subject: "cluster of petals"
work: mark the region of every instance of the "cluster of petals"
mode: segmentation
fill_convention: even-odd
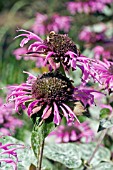
[[[8,101],[14,101],[15,103],[15,109],[18,113],[20,108],[25,109],[27,109],[28,116],[32,117],[31,116],[36,113],[42,109],[42,105],[41,105],[39,104],[43,102],[43,98],[37,99],[33,97],[32,92],[32,86],[37,77],[31,74],[32,73],[24,72],[27,73],[29,76],[26,82],[27,83],[22,83],[21,85],[17,86],[11,86],[12,91],[10,95],[8,97]],[[43,104],[45,107],[42,112],[42,119],[47,119],[51,114],[53,117],[53,122],[58,125],[60,124],[61,120],[60,111],[62,111],[63,115],[66,119],[68,123],[74,121],[74,119],[77,119],[78,123],[79,121],[76,116],[76,113],[67,105],[65,101],[60,103],[58,102],[60,101],[53,100],[52,104],[48,104],[48,100],[44,103]],[[74,91],[72,95],[71,102],[77,101],[77,100],[81,101],[84,105],[85,107],[87,104],[91,104],[90,105],[94,103],[94,97],[92,93],[93,91],[86,90],[82,89],[78,90],[80,89],[76,87],[75,89],[74,87]],[[27,106],[26,108],[26,103],[28,103]],[[67,102],[69,102],[68,100]]]
[[[28,51],[26,47],[20,47],[22,48],[18,48],[13,51],[13,54],[16,58],[18,60],[24,59],[25,61],[30,60],[34,61],[36,63],[36,67],[38,67],[38,68],[43,66],[44,60],[41,56],[40,58],[40,56],[35,58],[36,57],[32,57],[32,54],[30,58],[30,54],[27,54]]]
[[[24,38],[23,38],[20,44],[21,48],[23,48],[30,40],[34,40],[35,42],[31,44],[30,45],[27,50],[27,54],[30,54],[30,58],[31,56],[36,58],[36,57],[40,58],[40,57],[44,59],[43,64],[44,66],[48,64],[46,63],[49,63],[49,65],[52,69],[56,70],[59,66],[60,68],[60,63],[55,63],[52,57],[53,56],[56,54],[54,50],[52,51],[48,51],[46,55],[45,52],[45,50],[48,48],[46,44],[45,46],[44,40],[43,40],[37,35],[31,32],[26,30],[21,29],[16,31],[25,32],[23,33],[18,35],[16,38],[21,37],[26,37]],[[66,55],[67,56],[70,56],[68,65],[70,65],[73,70],[76,70],[76,67],[79,67],[81,69],[82,73],[82,79],[84,83],[88,81],[89,75],[91,76],[90,71],[90,65],[91,59],[82,55],[79,55],[74,52],[70,51],[68,51],[64,54],[65,56],[65,63],[67,59]],[[66,70],[69,69],[65,66],[66,65],[62,63],[62,64]]]
[[[111,4],[113,1],[113,0],[94,0],[96,1],[92,0],[87,0],[89,1],[84,2],[86,1],[80,2],[82,1],[78,2],[79,1],[75,2],[68,2],[67,4],[67,8],[72,15],[73,13],[73,15],[77,13],[86,13],[86,14],[98,12],[102,12],[106,6],[107,4]]]
[[[32,29],[34,33],[41,35],[45,35],[51,31],[55,31],[57,33],[60,31],[64,31],[66,34],[69,30],[71,25],[71,19],[72,21],[71,17],[67,16],[61,16],[58,14],[53,14],[50,18],[49,16],[45,14],[38,13],[37,12],[35,21],[34,23],[31,29]]]
[[[89,122],[84,122],[80,124],[77,121],[72,124],[66,125],[67,126],[62,125],[58,126],[56,130],[52,132],[51,132],[49,136],[55,136],[55,138],[56,142],[60,143],[75,142],[81,142],[83,141],[87,143],[88,142],[89,142],[93,141],[94,137],[94,133],[92,129],[90,127],[88,123]]]
[[[79,39],[87,43],[93,43],[102,41],[106,39],[106,33],[105,35],[107,28],[103,23],[100,24],[99,24],[96,26],[101,28],[99,29],[98,30],[98,31],[95,29],[96,25],[92,27],[87,26],[83,28],[79,35]]]
[[[102,109],[106,108],[109,109],[109,113],[112,113],[113,109],[111,105],[109,104],[110,103],[113,101],[112,98],[112,96],[109,96],[109,102],[108,104],[108,100],[107,102],[108,99],[107,99],[105,94],[101,93],[95,93],[95,102],[97,107],[98,105],[98,108]]]
[[[15,133],[17,127],[18,128],[23,126],[23,121],[15,117],[14,116],[15,113],[14,108],[14,104],[13,102],[11,103],[4,104],[2,101],[0,104],[0,132],[1,132],[5,135],[9,135]]]
[[[99,46],[94,47],[92,50],[94,54],[94,58],[98,60],[100,59],[105,60],[103,59],[110,60],[111,59],[112,61],[113,53],[113,52],[110,51],[106,49],[102,46],[98,45]]]
[[[2,167],[2,162],[4,167],[5,164],[4,163],[8,164],[12,166],[13,170],[17,170],[17,167],[18,159],[16,150],[24,148],[25,146],[21,144],[11,144],[13,143],[2,144],[0,141],[0,163]]]
[[[93,63],[93,66],[91,71],[94,73],[96,78],[100,84],[102,88],[109,89],[110,91],[113,87],[113,62],[109,61],[105,59],[103,61],[99,60],[95,60],[97,61]]]

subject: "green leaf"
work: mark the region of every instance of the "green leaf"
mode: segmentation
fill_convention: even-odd
[[[112,170],[113,168],[113,162],[109,161],[111,162],[103,162],[92,168],[89,170]]]
[[[35,166],[36,164],[36,159],[32,150],[30,146],[29,145],[25,145],[25,147],[20,149],[17,149],[16,151],[18,158],[19,162],[18,163],[18,170],[28,170],[32,162]],[[10,136],[6,136],[2,138],[0,138],[0,142],[3,144],[11,143],[16,144],[23,144],[24,146],[24,143],[20,141],[19,141],[14,138]],[[3,163],[1,165],[2,170],[13,170],[11,166],[9,164]],[[11,147],[15,148],[19,146],[14,145],[16,146],[12,146],[9,148],[13,148]],[[2,157],[6,158],[8,156],[6,155],[2,155]],[[14,160],[16,159],[12,157],[13,161]],[[1,153],[3,150],[0,150]]]
[[[99,129],[98,127],[98,132],[105,129],[113,127],[113,117],[110,119],[108,119],[108,118],[100,120]]]
[[[54,123],[53,122],[43,121],[41,125],[39,121],[41,119],[37,117],[36,120],[36,124],[35,122],[31,137],[31,141],[33,150],[36,157],[38,157],[40,147],[43,141],[48,135],[55,127]]]
[[[62,144],[53,144],[45,146],[44,151],[44,156],[49,159],[55,161],[59,162],[69,168],[74,168],[74,170],[80,170],[82,165],[82,161],[84,162],[88,161],[92,154],[96,146],[96,143],[81,144],[73,143],[64,143]],[[111,155],[109,150],[108,149],[104,147],[100,147],[96,153],[91,163],[93,166],[97,166],[101,161],[109,161],[110,159],[110,155]]]
[[[106,16],[111,16],[113,13],[112,8],[110,8],[107,6],[106,5],[102,11]]]
[[[37,166],[37,161],[32,149],[29,145],[26,145],[22,142],[10,136],[5,136],[7,137],[0,138],[0,142],[3,144],[11,143],[16,144],[21,144],[25,145],[25,148],[20,149],[16,150],[18,158],[19,161],[17,167],[18,165],[18,170],[35,170],[36,164]],[[50,161],[45,158],[44,158],[42,162],[42,169],[45,170],[58,170]],[[0,167],[0,170],[1,170],[2,167],[2,170],[13,170],[12,166],[8,165],[10,164],[2,163]],[[5,159],[6,157],[5,155],[1,156],[0,154],[0,158],[4,157]],[[4,151],[0,149],[0,153],[2,151]]]
[[[78,146],[73,144],[68,144],[68,143],[66,144],[53,144],[46,146],[45,147],[44,152],[44,156],[51,160],[59,162],[65,165],[66,167],[71,168],[76,168],[80,167],[80,166],[82,163],[81,158],[80,160],[81,156],[79,151],[79,147]]]
[[[111,155],[110,151],[106,148],[102,146],[101,145],[93,158],[91,162],[91,165],[95,166],[97,165],[102,161],[107,161],[105,160],[109,161],[111,156]],[[95,143],[90,143],[86,144],[79,144],[79,149],[81,153],[82,156],[81,157],[84,161],[88,161],[89,159],[92,155],[93,151],[94,151],[97,144]]]
[[[107,108],[104,108],[100,110],[100,118],[102,119],[103,118],[107,118],[110,112],[111,111]]]

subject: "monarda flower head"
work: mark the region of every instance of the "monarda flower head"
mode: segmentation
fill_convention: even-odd
[[[23,126],[23,122],[24,121],[20,120],[13,115],[15,115],[14,108],[14,103],[12,102],[13,103],[4,104],[3,101],[1,101],[0,106],[0,132],[4,134],[5,135],[10,135],[16,132],[16,128],[19,128]]]
[[[62,64],[65,70],[69,70],[69,68],[73,68],[71,69],[75,70],[77,66],[78,67],[81,69],[82,73],[82,80],[85,81],[87,80],[89,75],[90,75],[90,66],[89,64],[91,61],[92,60],[86,57],[81,55],[75,44],[66,34],[57,34],[53,31],[51,31],[45,40],[42,40],[40,37],[33,33],[32,32],[21,29],[17,31],[22,31],[26,33],[22,34],[21,34],[16,37],[26,37],[21,41],[20,46],[22,47],[30,40],[35,40],[35,42],[31,44],[28,48],[27,57],[28,55],[28,54],[33,57],[43,57],[44,59],[44,65],[49,64],[52,69],[55,70],[61,66]]]
[[[92,69],[95,74],[96,79],[99,81],[102,86],[102,88],[107,89],[108,89],[110,92],[113,87],[113,62],[109,61],[108,62],[105,58],[103,61],[97,60],[93,65]]]
[[[56,142],[60,143],[75,142],[82,142],[82,141],[86,142],[90,142],[92,141],[94,137],[94,133],[90,127],[88,123],[89,122],[84,122],[80,124],[77,122],[72,123],[74,124],[65,125],[67,126],[62,125],[58,126],[56,130],[52,132],[51,132],[49,136],[53,136],[53,134],[56,138]]]
[[[91,92],[84,90],[80,90],[72,85],[72,81],[68,79],[68,78],[57,71],[55,72],[46,73],[38,77],[33,76],[32,74],[28,73],[29,76],[27,82],[20,85],[11,87],[12,89],[12,93],[8,96],[8,100],[14,100],[15,102],[15,108],[17,112],[21,106],[21,108],[26,108],[26,103],[28,103],[27,106],[27,112],[29,116],[35,115],[42,112],[41,117],[42,119],[46,119],[51,116],[52,117],[55,124],[59,125],[61,121],[61,117],[63,116],[66,118],[67,122],[74,121],[74,118],[78,120],[73,110],[74,110],[74,103],[78,100],[82,101],[86,107],[87,103],[87,102],[91,104],[94,102],[93,95],[91,95]]]
[[[45,35],[51,31],[53,30],[54,31],[58,33],[60,31],[67,32],[65,33],[69,32],[70,26],[71,28],[71,24],[72,18],[69,16],[59,16],[61,15],[54,13],[56,14],[52,14],[52,16],[48,16],[47,14],[38,13],[37,12],[35,21],[34,23],[31,29],[32,29],[34,33],[41,35]]]

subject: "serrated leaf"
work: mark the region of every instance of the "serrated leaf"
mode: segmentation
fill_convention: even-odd
[[[100,118],[107,118],[110,112],[111,111],[107,108],[104,108],[100,110]]]
[[[31,137],[31,141],[33,150],[36,157],[38,157],[39,152],[40,148],[41,145],[43,141],[48,135],[55,127],[54,123],[52,122],[43,121],[41,125],[39,125],[39,117],[38,119],[37,117],[36,122],[33,129]]]
[[[100,120],[99,129],[98,127],[98,132],[105,129],[113,127],[113,117],[110,119],[106,119],[108,118]]]

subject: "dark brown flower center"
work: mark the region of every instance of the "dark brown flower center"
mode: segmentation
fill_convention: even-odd
[[[75,44],[74,43],[67,35],[57,34],[53,31],[51,31],[49,35],[45,41],[45,44],[48,48],[47,47],[46,52],[51,51],[52,51],[56,54],[53,55],[54,60],[57,62],[64,61],[65,59],[66,56],[68,61],[69,56],[65,54],[67,53],[65,52],[71,51],[75,53],[75,54],[79,54],[78,50]]]
[[[32,86],[32,93],[33,97],[37,99],[41,99],[42,101],[42,102],[50,104],[51,103],[55,101],[58,103],[62,101],[69,101],[70,98],[72,98],[73,91],[73,89],[74,91],[73,86],[71,82],[68,78],[57,72],[53,73],[47,73],[42,75],[41,77],[37,78],[37,79]]]

